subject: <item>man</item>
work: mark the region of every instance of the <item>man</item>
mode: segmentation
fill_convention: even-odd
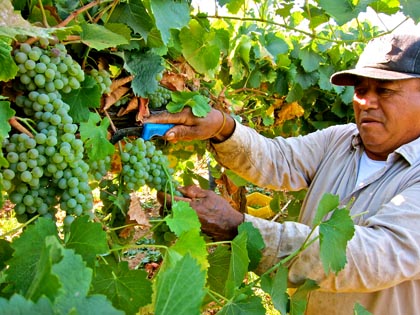
[[[309,234],[310,226],[321,197],[326,193],[338,195],[343,206],[353,200],[350,210],[356,224],[354,238],[348,243],[347,254],[348,263],[339,274],[324,274],[319,255],[319,245],[313,244],[290,264],[289,280],[296,284],[308,277],[318,282],[320,289],[310,294],[306,314],[317,315],[352,314],[354,304],[359,303],[376,315],[414,315],[420,313],[420,76],[420,37],[412,35],[388,35],[369,42],[355,69],[336,73],[331,78],[332,84],[354,86],[354,110],[356,123],[331,127],[302,137],[268,139],[213,109],[206,118],[194,118],[188,110],[175,114],[163,114],[149,118],[149,122],[177,123],[164,137],[169,140],[210,139],[211,148],[219,162],[255,184],[272,189],[298,190],[307,187],[307,195],[301,210],[300,222],[277,223],[241,214],[230,207],[228,203],[214,193],[194,186],[182,188],[181,191],[197,212],[205,232],[219,239],[230,239],[236,235],[236,227],[244,221],[251,222],[260,231],[266,244],[259,270],[265,270],[298,248]]]

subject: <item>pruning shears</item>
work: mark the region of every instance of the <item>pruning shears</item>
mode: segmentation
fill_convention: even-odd
[[[146,141],[151,139],[155,137],[162,137],[168,130],[174,126],[174,124],[145,123],[139,126],[123,128],[116,131],[112,136],[110,141],[113,145],[125,137],[130,136],[134,136],[139,137]]]

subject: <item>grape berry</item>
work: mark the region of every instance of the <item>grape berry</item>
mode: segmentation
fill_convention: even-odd
[[[53,218],[58,207],[66,212],[64,223],[67,227],[77,215],[92,215],[93,203],[92,187],[88,184],[93,181],[100,182],[111,169],[111,155],[99,161],[89,161],[82,141],[77,136],[78,127],[69,114],[70,106],[62,100],[62,94],[79,89],[86,76],[78,63],[68,54],[64,45],[58,43],[50,47],[44,39],[32,45],[23,42],[12,53],[19,70],[12,84],[18,95],[15,100],[16,112],[22,112],[32,123],[31,128],[32,136],[25,133],[14,133],[2,141],[3,154],[9,165],[0,169],[0,184],[10,200],[15,206],[16,215],[24,221],[29,216],[37,214]],[[145,142],[140,138],[131,142],[127,142],[121,153],[122,166],[120,187],[124,195],[137,190],[145,184],[158,190],[165,189],[173,171],[168,166],[168,159],[150,142]],[[104,70],[92,70],[88,73],[95,79],[103,94],[110,92],[111,81],[109,73]]]

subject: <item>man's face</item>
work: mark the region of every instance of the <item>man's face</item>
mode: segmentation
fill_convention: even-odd
[[[368,156],[372,159],[379,160],[386,160],[387,156],[398,147],[415,139],[420,136],[420,79],[413,79],[390,81],[372,79],[360,77],[360,81],[355,84],[355,90],[353,99],[353,103],[356,121],[357,126]]]

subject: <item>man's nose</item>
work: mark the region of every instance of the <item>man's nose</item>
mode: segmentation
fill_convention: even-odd
[[[365,110],[377,108],[378,106],[378,95],[373,91],[369,91],[367,92],[361,96],[359,96],[355,95],[354,100],[361,110]]]

